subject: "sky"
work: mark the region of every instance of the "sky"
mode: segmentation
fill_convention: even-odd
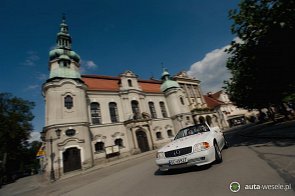
[[[27,100],[35,102],[36,106],[33,111],[35,117],[33,121],[34,131],[33,135],[37,138],[44,125],[45,104],[41,89],[49,74],[48,65],[48,53],[55,47],[56,35],[59,31],[62,15],[66,14],[66,20],[72,40],[72,49],[79,54],[82,60],[81,69],[81,74],[94,74],[116,76],[130,69],[142,79],[153,77],[159,80],[162,73],[162,62],[172,76],[181,71],[186,71],[191,76],[201,81],[201,86],[203,93],[219,91],[223,85],[223,81],[231,77],[225,65],[228,55],[224,51],[235,37],[229,29],[233,22],[228,19],[228,10],[237,8],[239,1],[235,0],[106,0],[78,0],[74,1],[62,0],[41,1],[37,0],[1,0],[0,13],[0,24],[1,28],[0,35],[0,92],[7,92]]]

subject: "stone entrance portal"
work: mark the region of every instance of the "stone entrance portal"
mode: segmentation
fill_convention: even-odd
[[[76,170],[81,169],[81,162],[80,149],[79,149],[75,147],[71,147],[73,148],[69,148],[64,152],[63,153],[63,165],[64,173]]]
[[[148,139],[146,134],[142,129],[141,131],[140,129],[136,131],[136,136],[139,148],[140,148],[141,152],[145,152],[150,150],[148,142]]]

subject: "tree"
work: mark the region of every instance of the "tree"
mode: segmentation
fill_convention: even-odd
[[[31,123],[34,117],[31,111],[34,107],[34,103],[14,96],[8,93],[0,93],[0,160],[2,160],[2,167],[5,172],[15,172],[19,170],[22,163],[20,160],[23,158],[23,154],[26,147],[28,143],[27,142],[30,136],[30,132],[32,131],[33,127]]]
[[[254,108],[258,109],[274,105],[280,104],[285,97],[295,93],[295,79],[294,75],[295,57],[295,0],[242,0],[239,5],[239,9],[229,10],[229,16],[234,22],[231,28],[232,33],[238,37],[240,41],[233,41],[230,47],[227,51],[230,55],[227,64],[227,68],[232,72],[232,78],[226,82],[226,90],[230,97],[238,106],[250,109]]]
[[[23,148],[22,154],[23,154],[22,158],[19,160],[21,164],[21,169],[25,174],[23,175],[29,175],[33,173],[37,173],[38,169],[40,168],[39,161],[36,157],[37,153],[40,148],[42,144],[42,142],[38,141],[33,141]]]

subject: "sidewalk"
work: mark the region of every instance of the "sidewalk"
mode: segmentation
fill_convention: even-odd
[[[114,165],[118,164],[131,160],[139,158],[150,155],[151,154],[155,154],[156,157],[156,150],[151,150],[146,152],[134,155],[132,155],[122,158],[115,159],[111,159],[107,162],[105,163],[98,164],[92,167],[85,170],[79,171],[70,172],[70,173],[63,176],[59,179],[58,180],[58,181],[70,178],[78,175],[90,173],[96,170],[97,170]]]
[[[4,184],[0,190],[0,195],[6,196],[13,195],[25,195],[34,190],[47,187],[63,181],[64,180],[78,176],[87,174],[103,168],[122,163],[131,160],[137,159],[146,156],[151,155],[156,153],[156,150],[146,152],[118,159],[113,159],[108,162],[100,164],[85,170],[75,171],[69,173],[63,176],[55,182],[51,182],[42,175],[39,174],[18,179],[16,182],[9,184],[5,185]]]

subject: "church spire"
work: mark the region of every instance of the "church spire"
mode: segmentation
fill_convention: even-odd
[[[54,77],[63,78],[80,78],[80,57],[76,52],[71,49],[71,44],[72,42],[71,37],[69,33],[65,15],[62,16],[62,21],[60,25],[60,30],[57,34],[56,42],[56,46],[55,49],[51,50],[49,53],[49,60],[50,74],[49,78],[56,78]]]
[[[170,75],[167,69],[168,68],[163,68],[163,71],[161,79],[164,81],[170,80]]]
[[[72,41],[71,42],[71,37],[68,31],[68,25],[66,23],[66,18],[65,14],[63,14],[62,19],[62,21],[60,25],[60,31],[57,35],[57,38],[56,42],[57,44],[57,48],[68,49],[70,50],[71,49],[71,45]]]

